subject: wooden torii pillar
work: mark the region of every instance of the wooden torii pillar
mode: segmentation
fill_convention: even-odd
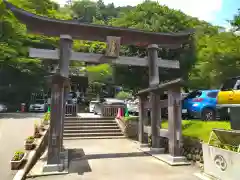
[[[69,65],[72,49],[72,38],[67,35],[61,35],[60,38],[59,62],[59,68],[56,73],[51,78],[51,98],[50,127],[49,131],[48,150],[47,163],[44,167],[43,171],[48,172],[57,171],[61,171],[68,165],[63,163],[68,157],[67,151],[64,150],[63,145],[63,128],[64,124],[65,112],[66,95],[69,89],[69,78],[68,80],[69,72]]]
[[[159,102],[160,101],[160,97],[158,94],[151,92],[150,95],[151,111],[151,128],[152,144],[152,148],[158,148],[160,147],[159,143],[159,139],[158,137],[161,118]],[[155,86],[159,84],[159,68],[157,64],[158,56],[158,45],[154,44],[148,46],[148,53],[149,73],[149,86],[150,88]]]

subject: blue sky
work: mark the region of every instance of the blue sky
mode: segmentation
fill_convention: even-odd
[[[178,9],[189,15],[196,17],[200,18],[199,19],[207,21],[216,25],[224,26],[225,27],[229,27],[229,25],[226,21],[230,19],[232,19],[233,15],[236,13],[238,8],[240,8],[240,0],[158,0],[159,3],[162,4],[166,5],[171,8]],[[136,5],[140,3],[144,1],[142,0],[103,0],[106,4],[114,2],[115,6]],[[53,0],[63,5],[67,0]]]

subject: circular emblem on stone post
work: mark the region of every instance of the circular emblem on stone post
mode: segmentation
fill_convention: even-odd
[[[220,155],[216,155],[214,158],[214,162],[217,167],[223,171],[225,171],[227,168],[227,163],[223,156]]]

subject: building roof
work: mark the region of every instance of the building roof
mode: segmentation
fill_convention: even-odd
[[[114,27],[110,26],[99,25],[84,23],[80,23],[74,20],[63,20],[55,19],[37,15],[26,11],[23,9],[17,7],[11,3],[6,0],[3,0],[7,8],[11,10],[16,17],[18,19],[27,26],[27,29],[33,33],[42,34],[48,36],[60,37],[60,35],[67,34],[71,36],[75,39],[87,40],[94,41],[101,41],[106,42],[107,36],[112,36],[121,37],[121,45],[127,45],[131,44],[136,45],[144,45],[155,44],[169,46],[173,45],[186,43],[189,41],[189,37],[193,34],[193,29],[185,32],[171,33],[158,33],[142,31],[135,29]]]

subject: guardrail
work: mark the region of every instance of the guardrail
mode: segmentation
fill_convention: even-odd
[[[77,112],[78,108],[77,109],[77,104],[66,104],[65,116],[77,116]]]
[[[120,108],[125,109],[125,106],[123,105],[103,105],[101,111],[103,112],[101,113],[103,117],[116,117],[118,112],[119,107]]]

